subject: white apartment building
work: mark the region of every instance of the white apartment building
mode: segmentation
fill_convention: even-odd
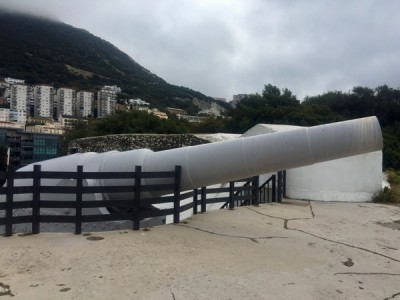
[[[120,88],[116,86],[105,86],[98,92],[97,109],[98,107],[97,113],[97,117],[100,118],[115,114],[117,94],[121,92]]]
[[[0,121],[3,122],[9,122],[10,109],[6,108],[0,108]]]
[[[27,115],[26,111],[20,110],[10,110],[9,115],[9,121],[21,124],[25,124],[27,120]]]
[[[34,109],[34,116],[37,117],[45,117],[49,118],[53,117],[53,102],[54,100],[53,87],[48,85],[37,85],[33,87]]]
[[[57,91],[55,102],[56,100],[58,105],[57,108],[57,114],[60,115],[76,116],[76,94],[75,90],[67,88],[59,88]]]
[[[26,112],[22,110],[13,110],[6,108],[0,108],[0,121],[3,122],[12,122],[21,124],[25,124],[27,119],[26,114]]]
[[[94,93],[85,91],[80,91],[76,93],[77,106],[77,110],[76,108],[77,116],[80,117],[86,117],[92,114],[93,105],[94,99]]]
[[[11,84],[9,91],[10,109],[13,110],[29,111],[29,93],[30,89],[28,85],[22,84],[13,84],[12,86]]]
[[[60,115],[58,119],[58,121],[62,128],[70,128],[74,126],[77,122],[81,122],[88,123],[88,121],[89,120],[76,117],[66,116]]]

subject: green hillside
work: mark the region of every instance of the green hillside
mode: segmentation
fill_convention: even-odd
[[[190,108],[190,101],[180,101],[176,98],[187,99],[197,98],[212,101],[209,97],[185,87],[180,87],[169,84],[164,80],[138,64],[133,59],[110,43],[95,36],[88,32],[57,21],[4,11],[0,11],[0,77],[10,77],[24,79],[30,84],[45,83],[60,87],[64,86],[88,90],[96,90],[103,85],[118,85],[130,97],[139,97],[160,108],[173,105],[183,108]]]

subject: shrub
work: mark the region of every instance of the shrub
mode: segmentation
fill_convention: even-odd
[[[372,200],[373,202],[380,203],[393,203],[400,202],[400,200],[395,192],[387,187],[383,187],[385,188],[379,192],[380,193],[375,194]]]
[[[393,185],[400,185],[400,171],[392,169],[390,169],[387,171],[388,181],[389,183]]]

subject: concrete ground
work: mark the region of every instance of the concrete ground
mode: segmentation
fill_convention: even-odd
[[[11,237],[0,237],[0,299],[29,299],[262,299],[400,299],[400,207],[366,203],[332,203],[293,201],[287,201],[283,204],[273,204],[216,211],[196,215],[177,225],[165,225],[138,231],[129,230],[76,235],[69,233],[41,233],[37,235],[15,235]]]

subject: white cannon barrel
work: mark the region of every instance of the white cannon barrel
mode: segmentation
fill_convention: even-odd
[[[83,165],[83,171],[114,172],[133,172],[136,166],[142,166],[142,171],[173,171],[176,165],[182,166],[181,185],[182,191],[215,184],[222,183],[267,173],[365,153],[381,150],[383,146],[382,135],[379,123],[376,117],[370,117],[306,128],[298,128],[288,131],[243,138],[214,143],[155,152],[146,149],[121,152],[113,151],[99,154],[95,153],[76,154],[37,163],[41,165],[43,171],[75,171],[78,165]],[[87,184],[94,185],[107,185],[110,181],[104,180],[99,180]],[[34,167],[30,165],[19,170],[30,170]],[[111,195],[103,195],[105,199],[112,199]],[[123,184],[133,184],[130,182],[118,181]],[[121,193],[117,196],[121,200]],[[126,195],[127,199],[132,195]]]
[[[376,151],[382,149],[382,136],[378,120],[374,117],[366,118],[307,128],[300,128],[288,131],[244,138],[221,142],[158,152],[150,152],[145,155],[142,163],[144,171],[169,170],[175,165],[182,165],[182,180],[181,185],[183,189],[190,189],[239,179],[276,171],[308,165],[315,163]]]

